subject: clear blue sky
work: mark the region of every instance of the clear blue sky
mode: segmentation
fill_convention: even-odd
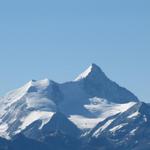
[[[5,0],[0,2],[0,95],[1,95],[10,90],[19,87],[31,79],[36,79],[49,78],[61,82],[68,80],[72,80],[81,72],[89,66],[93,62],[100,66],[107,75],[113,80],[132,91],[143,101],[150,101],[150,0],[73,0],[27,0],[23,1],[19,0]]]

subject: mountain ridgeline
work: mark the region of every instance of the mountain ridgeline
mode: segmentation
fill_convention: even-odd
[[[61,84],[51,80],[47,79],[37,81],[33,79],[23,86],[6,94],[6,95],[0,98],[0,150],[68,150],[120,150],[118,149],[127,150],[150,150],[150,105],[142,102],[131,92],[125,88],[110,80],[100,68],[96,64],[92,64],[89,68],[79,75],[75,80],[67,82]]]

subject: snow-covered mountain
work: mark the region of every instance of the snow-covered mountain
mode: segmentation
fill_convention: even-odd
[[[126,111],[113,116],[107,118],[98,124],[97,125],[96,127],[91,130],[88,136],[89,136],[89,145],[94,147],[94,145],[95,145],[95,149],[98,148],[106,146],[108,150],[108,148],[105,144],[107,143],[116,150],[122,149],[125,150],[127,149],[132,150],[137,150],[135,149],[142,150],[148,150],[150,147],[150,142],[149,144],[150,138],[150,106],[145,103],[141,102],[139,102],[131,107]],[[98,144],[96,145],[92,143],[99,143],[99,141],[103,141],[104,143],[100,145]]]
[[[93,63],[89,68],[82,73],[73,81],[62,83],[61,84],[48,79],[40,80],[41,81],[32,80],[20,88],[12,91],[0,98],[0,137],[7,139],[16,139],[20,138],[31,142],[29,139],[44,143],[49,147],[46,141],[56,141],[52,144],[57,143],[58,138],[63,144],[66,140],[71,142],[64,144],[64,150],[69,149],[68,144],[73,145],[76,140],[76,146],[81,149],[88,148],[93,144],[93,140],[97,141],[103,137],[108,138],[110,143],[113,144],[125,143],[125,135],[130,140],[130,132],[134,134],[138,130],[140,125],[138,117],[141,113],[140,121],[149,119],[149,115],[150,113],[148,104],[141,103],[135,95],[126,89],[120,86],[116,83],[110,80],[98,66]],[[81,146],[85,138],[88,139],[87,146]],[[146,107],[147,112],[144,112],[145,108],[141,107]],[[123,132],[125,127],[127,132]],[[142,113],[139,112],[143,109]]]

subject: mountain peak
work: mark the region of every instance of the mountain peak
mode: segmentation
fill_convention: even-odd
[[[97,64],[93,63],[90,65],[92,68],[100,68]]]
[[[99,66],[93,63],[89,66],[89,67],[76,78],[75,81],[78,81],[83,79],[89,76],[90,75],[94,75],[94,76],[98,74],[103,74],[105,77],[105,75]]]

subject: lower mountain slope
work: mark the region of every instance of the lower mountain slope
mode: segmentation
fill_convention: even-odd
[[[149,150],[150,146],[150,107],[147,103],[139,102],[130,108],[126,111],[117,115],[109,117],[103,121],[98,124],[89,134],[89,144],[88,142],[89,147],[92,147],[96,149],[101,147],[105,147],[106,150],[108,149],[107,145],[111,145],[111,148],[112,146],[114,150],[120,150],[118,149],[127,150],[125,149],[132,150]]]

